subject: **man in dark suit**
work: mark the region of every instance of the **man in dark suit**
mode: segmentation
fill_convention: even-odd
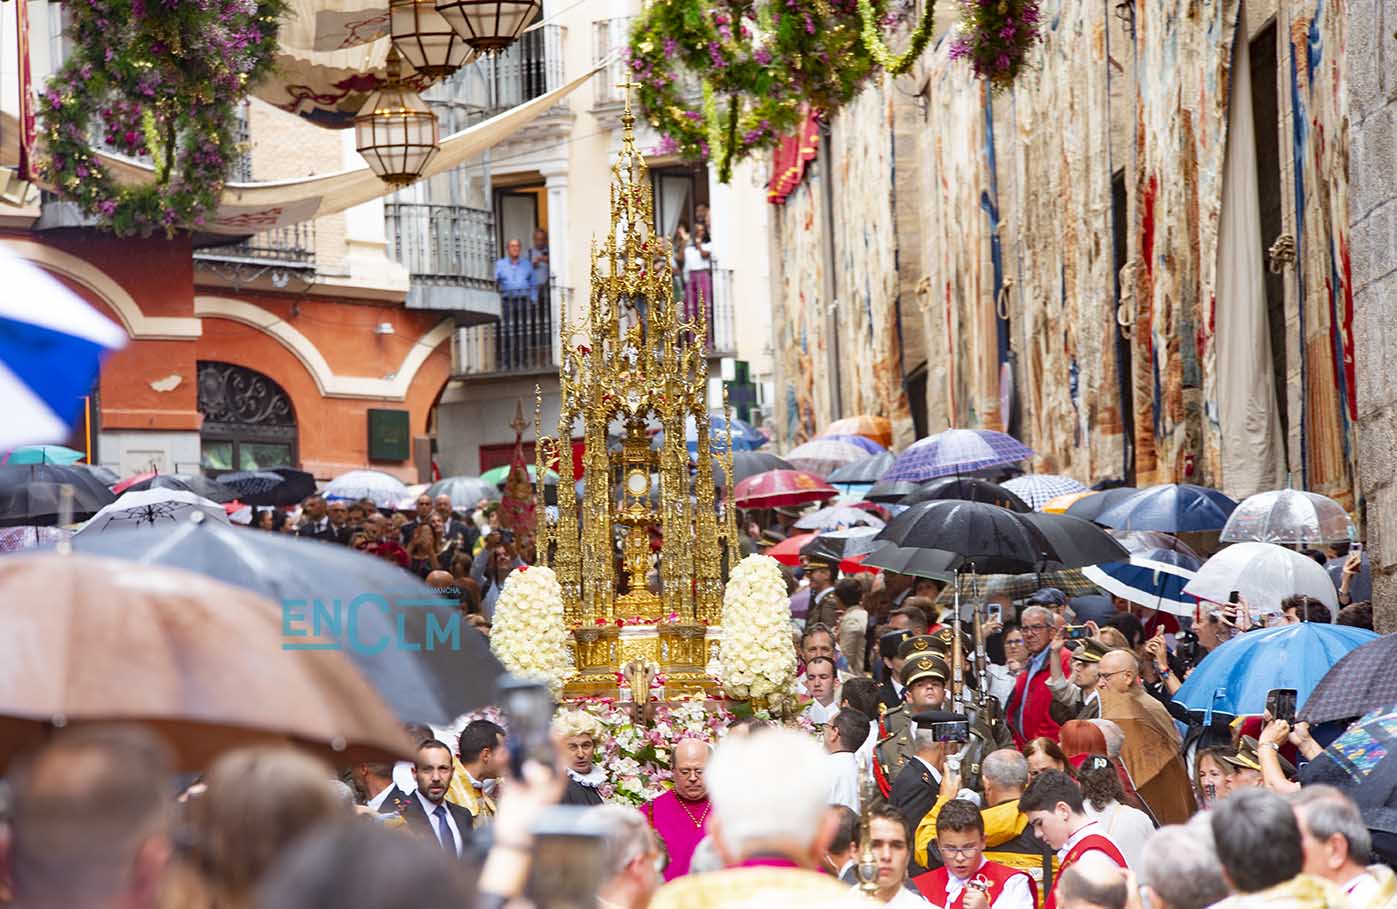
[[[965,718],[949,712],[940,710],[925,710],[914,715],[915,731],[912,736],[914,751],[894,781],[889,799],[891,804],[905,814],[914,831],[936,803],[945,769],[947,750],[958,751],[961,744],[937,741],[931,727],[933,723],[958,721]],[[924,870],[914,859],[912,864],[917,873]]]
[[[473,818],[468,810],[447,801],[445,797],[454,773],[453,757],[450,747],[439,741],[430,738],[419,745],[413,770],[418,790],[406,799],[406,804],[399,812],[410,830],[438,844],[459,858],[465,855],[472,838]]]
[[[475,544],[480,536],[478,528],[471,522],[458,519],[453,515],[451,498],[445,494],[438,494],[434,500],[434,511],[442,520],[444,541],[458,541],[457,553],[473,554]]]
[[[412,540],[419,525],[423,523],[429,523],[433,513],[432,498],[424,493],[418,496],[415,501],[415,517],[401,527],[401,542],[404,547],[408,547]]]
[[[885,668],[884,679],[879,688],[880,700],[885,709],[891,710],[902,705],[904,698],[902,685],[899,675],[905,660],[899,653],[902,643],[916,636],[913,631],[904,629],[885,632],[878,640],[879,653]]]

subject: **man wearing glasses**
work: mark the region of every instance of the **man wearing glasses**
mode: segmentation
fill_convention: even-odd
[[[1028,663],[1017,679],[1006,709],[1006,719],[1014,738],[1015,747],[1022,749],[1025,743],[1037,737],[1046,737],[1057,740],[1060,724],[1051,717],[1053,694],[1048,684],[1050,673],[1047,662],[1053,658],[1059,659],[1063,676],[1070,670],[1069,652],[1064,649],[1055,652],[1049,646],[1055,632],[1055,615],[1043,606],[1033,605],[1023,610],[1020,627],[1028,653]]]
[[[984,823],[979,808],[969,801],[958,799],[945,803],[936,819],[937,842],[944,866],[912,879],[924,898],[939,909],[1034,909],[1036,901],[1035,885],[1027,873],[985,859],[983,854],[986,846]]]

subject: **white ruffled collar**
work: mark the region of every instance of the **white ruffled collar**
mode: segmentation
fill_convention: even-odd
[[[592,788],[596,788],[605,782],[606,776],[603,768],[598,765],[594,764],[592,769],[588,774],[584,775],[578,773],[569,767],[565,768],[570,778],[582,785]]]

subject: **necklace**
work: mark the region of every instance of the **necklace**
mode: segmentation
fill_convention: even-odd
[[[697,830],[702,828],[711,808],[711,802],[706,800],[704,809],[701,817],[695,818],[684,799],[676,796],[676,800],[679,804],[685,813],[694,824]]]

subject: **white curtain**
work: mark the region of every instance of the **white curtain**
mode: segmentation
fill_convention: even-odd
[[[1220,220],[1215,342],[1217,346],[1218,402],[1224,491],[1238,499],[1257,492],[1281,488],[1286,474],[1278,409],[1265,293],[1256,152],[1249,61],[1246,3],[1242,3],[1231,69],[1231,86]]]
[[[660,229],[663,236],[672,238],[686,207],[686,202],[692,186],[690,179],[661,174],[660,179]],[[694,225],[689,225],[691,230]]]

